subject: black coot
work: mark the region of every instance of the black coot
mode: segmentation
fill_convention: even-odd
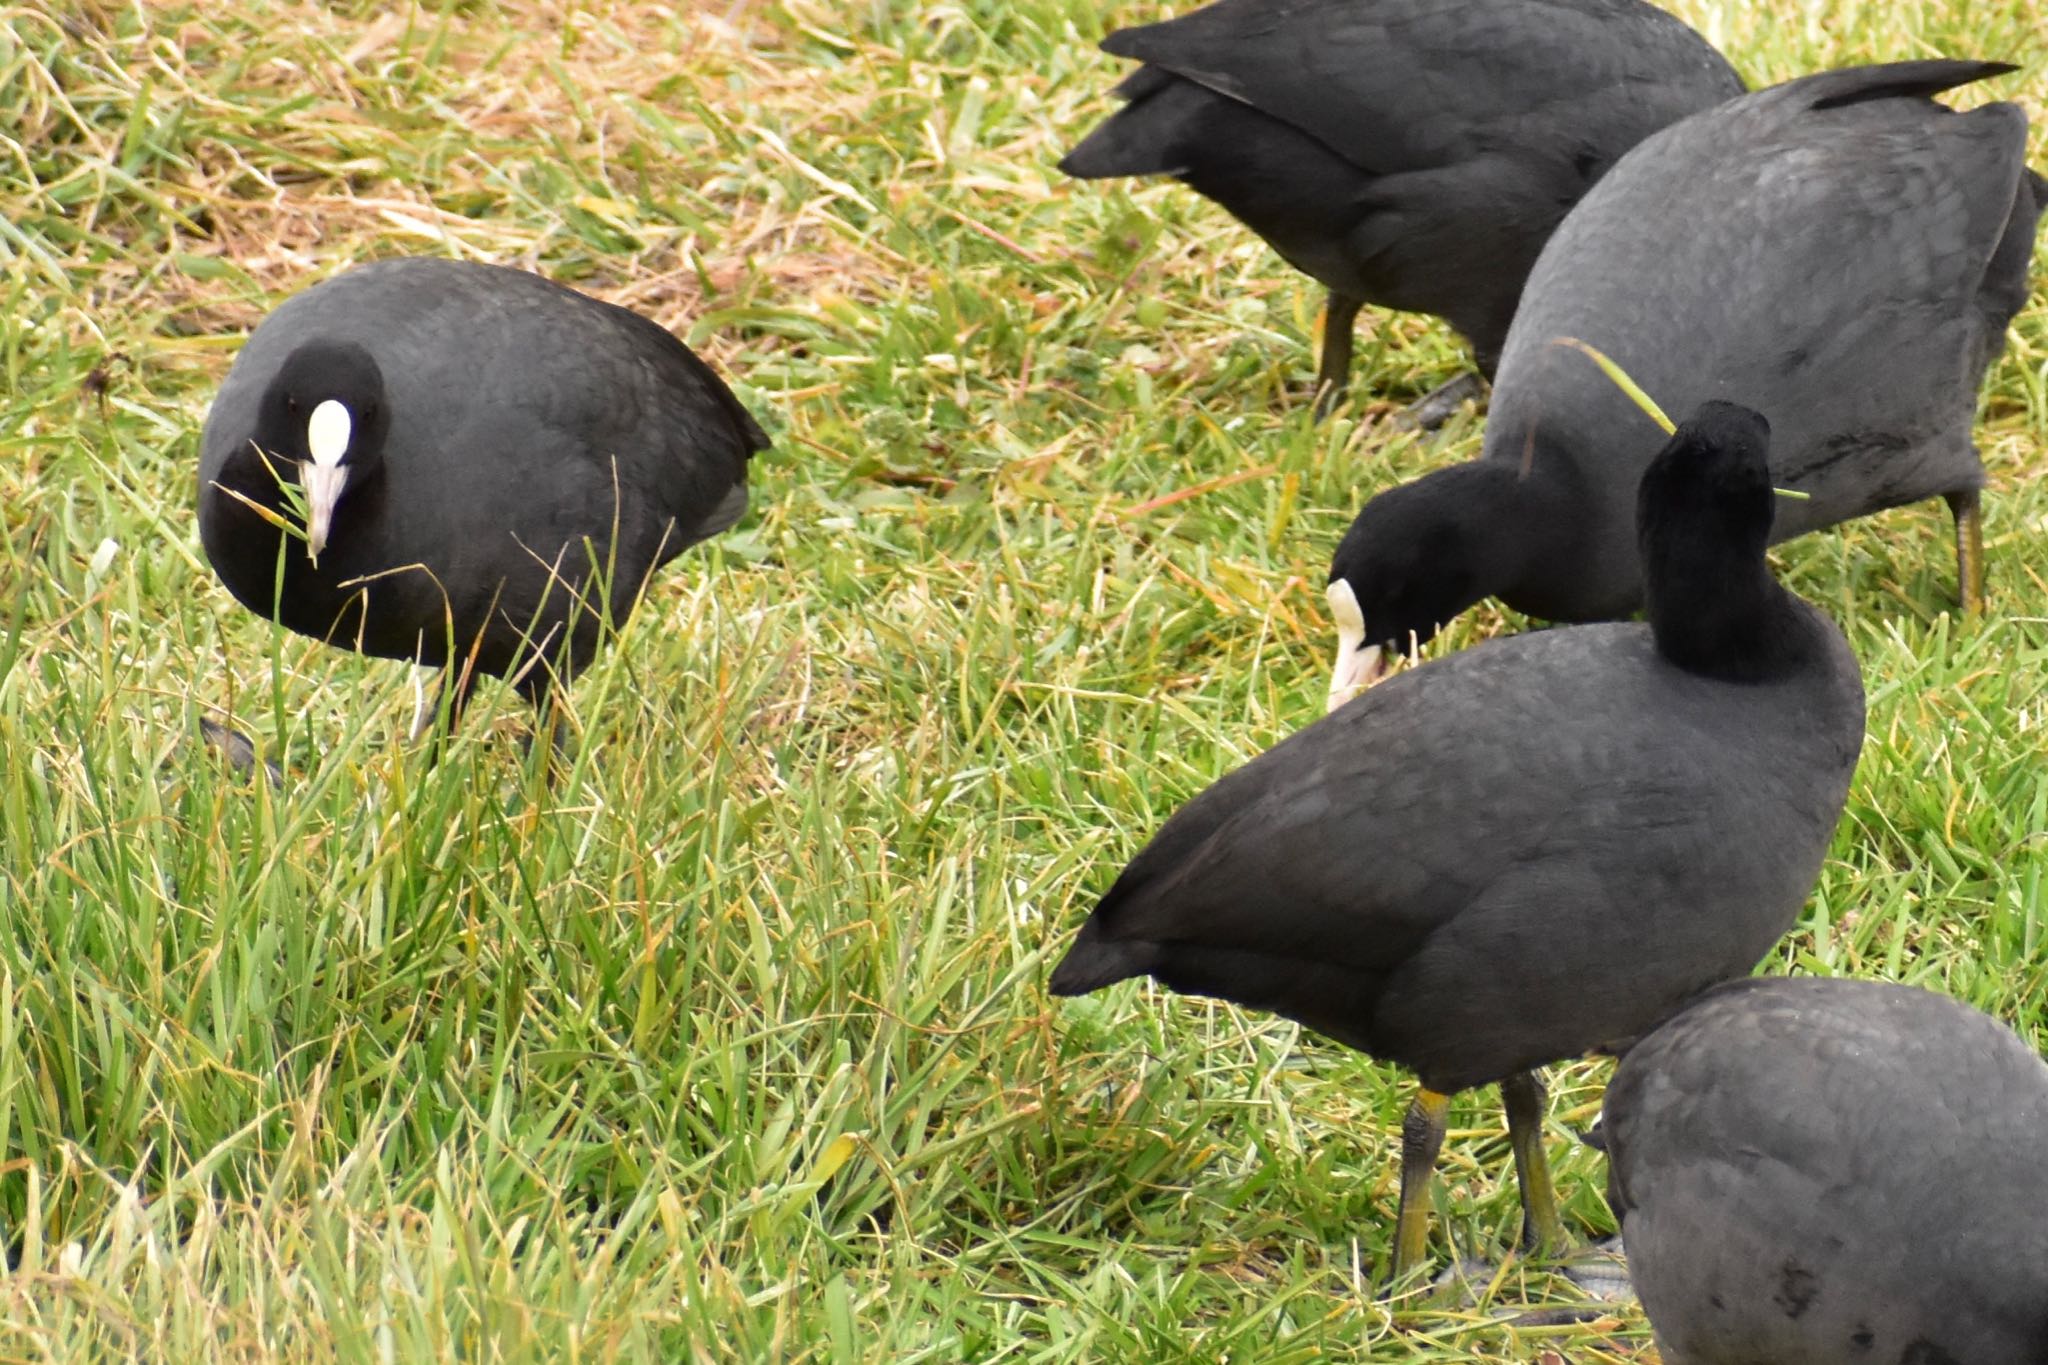
[[[1711,992],[1638,1044],[1623,1059],[1606,1093],[1602,1133],[1610,1158],[1610,1200],[1623,1223],[1630,1270],[1668,1365],[2039,1365],[2048,1359],[2048,1066],[2004,1024],[1958,1002],[1907,986],[1842,980],[1760,978]]]
[[[1398,675],[1216,783],[1175,814],[1114,883],[1049,981],[1055,994],[1077,994],[1146,973],[1174,989],[1275,1011],[1346,1044],[1415,1070],[1424,1088],[1406,1128],[1395,1275],[1416,1267],[1425,1246],[1425,1193],[1451,1092],[1501,1081],[1530,1235],[1553,1241],[1558,1224],[1540,1144],[1541,1091],[1532,1069],[1633,1038],[1705,986],[1747,972],[1792,922],[1813,884],[1843,804],[1864,728],[1856,660],[1832,622],[1773,581],[1763,559],[1775,501],[1766,471],[1768,426],[1749,410],[1709,403],[1678,431],[1642,479],[1640,510],[1651,621],[1540,632],[1489,642]]]
[[[441,259],[402,259],[360,266],[287,300],[256,329],[236,360],[204,426],[199,495],[201,539],[214,569],[242,604],[298,632],[367,654],[445,666],[452,725],[479,674],[505,678],[538,708],[594,656],[605,620],[622,625],[651,573],[688,546],[732,525],[745,513],[748,458],[769,444],[760,427],[713,372],[670,333],[647,319],[523,271]],[[304,537],[290,536],[249,504],[291,519],[284,484],[297,484],[308,514]]]
[[[1493,388],[1483,456],[1386,492],[1368,502],[1332,559],[1332,589],[1354,596],[1365,649],[1431,637],[1439,625],[1488,595],[1541,619],[1573,621],[1624,617],[1642,603],[1642,579],[1629,515],[1636,479],[1661,440],[1654,426],[1584,355],[1555,341],[1575,337],[1605,352],[1670,412],[1722,397],[1759,409],[1771,421],[1773,478],[1812,497],[1779,505],[1774,541],[1920,499],[1945,495],[1957,516],[1963,605],[1974,610],[1981,599],[1981,539],[1975,510],[1983,473],[1970,435],[1979,384],[2025,294],[2036,224],[2048,187],[2023,166],[2027,119],[2012,103],[1957,114],[1929,98],[1933,93],[2012,68],[1995,62],[1927,61],[1826,72],[1740,98],[1654,134],[1611,171],[1558,229],[1530,278]]]
[[[1640,0],[1335,0],[1220,0],[1175,19],[1113,32],[1102,45],[1109,53],[1145,63],[1117,88],[1130,103],[1086,137],[1059,165],[1076,178],[1169,174],[1222,206],[1330,291],[1318,384],[1325,405],[1339,398],[1348,381],[1354,318],[1363,303],[1442,316],[1472,342],[1481,371],[1492,374],[1523,283],[1542,246],[1569,208],[1632,145],[1675,120],[1741,93],[1745,86],[1725,60],[1684,23]]]

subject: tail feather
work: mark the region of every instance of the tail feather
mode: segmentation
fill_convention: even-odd
[[[1047,985],[1051,993],[1058,996],[1081,995],[1149,971],[1151,958],[1150,945],[1140,942],[1113,942],[1103,936],[1098,918],[1092,917],[1084,925],[1063,959],[1054,970]]]
[[[1079,179],[1180,174],[1187,168],[1186,146],[1191,124],[1216,96],[1161,69],[1146,67],[1136,72],[1117,89],[1131,102],[1096,127],[1058,163],[1061,172]]]
[[[2032,260],[2042,214],[2048,207],[2048,181],[2022,165],[2002,235],[1988,262],[1977,291],[1976,310],[1982,322],[1981,345],[1973,351],[1971,376],[1978,378],[2005,346],[2007,329],[2026,304],[2030,294]],[[2012,105],[1996,104],[1970,112],[1968,118],[1983,119],[2004,115],[2010,126],[2014,155],[2023,155],[2026,134],[2024,114]]]
[[[1141,126],[1137,107],[1122,109],[1096,128],[1059,161],[1058,170],[1076,179],[1094,179],[1127,176],[1176,175],[1186,168],[1176,149],[1149,136],[1150,130]]]
[[[691,543],[702,541],[729,529],[744,517],[749,507],[749,494],[746,482],[743,478],[732,486],[712,511],[688,533]]]
[[[1795,83],[1803,89],[1817,95],[1810,107],[1815,110],[1833,109],[1879,99],[1932,96],[1960,86],[2017,70],[2013,63],[1962,59],[1925,59],[1843,69],[1821,73]]]

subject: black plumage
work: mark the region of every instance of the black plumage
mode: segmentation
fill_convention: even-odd
[[[1811,498],[1779,505],[1774,541],[1919,499],[1946,496],[1957,513],[1964,606],[1981,598],[1981,537],[1975,515],[1983,472],[1970,436],[1979,385],[2025,295],[2034,234],[2048,187],[2023,166],[2027,119],[2012,103],[1955,113],[1929,96],[2011,68],[1994,62],[1926,61],[1825,72],[1740,98],[1656,133],[1622,160],[1566,219],[1531,275],[1494,385],[1482,457],[1386,492],[1368,502],[1334,556],[1330,573],[1357,597],[1365,646],[1429,638],[1441,624],[1488,595],[1549,621],[1623,617],[1642,603],[1642,579],[1629,517],[1635,481],[1661,440],[1654,426],[1584,355],[1555,341],[1574,337],[1604,351],[1671,412],[1719,397],[1758,409],[1771,421],[1773,478]]]
[[[1221,0],[1171,20],[1115,31],[1102,44],[1108,53],[1145,63],[1117,88],[1128,104],[1087,136],[1059,164],[1073,177],[1169,174],[1223,207],[1330,291],[1319,380],[1326,403],[1341,395],[1349,369],[1353,320],[1363,303],[1442,316],[1471,341],[1481,370],[1491,376],[1526,274],[1563,215],[1627,149],[1673,120],[1741,93],[1745,86],[1725,60],[1683,22],[1639,0]]]
[[[1651,582],[1650,623],[1591,626],[1499,639],[1401,673],[1217,782],[1175,814],[1114,882],[1050,979],[1055,994],[1077,994],[1146,973],[1172,988],[1278,1012],[1337,1040],[1416,1071],[1426,1092],[1407,1134],[1397,1275],[1421,1256],[1423,1191],[1442,1131],[1442,1095],[1502,1081],[1531,1229],[1556,1234],[1537,1136],[1541,1102],[1531,1069],[1634,1037],[1702,987],[1748,971],[1792,921],[1812,886],[1841,809],[1864,733],[1857,662],[1831,621],[1774,582],[1763,559],[1774,499],[1765,471],[1769,430],[1752,412],[1708,404],[1665,447],[1641,482],[1641,528]]]
[[[769,444],[760,427],[707,365],[656,323],[524,271],[439,259],[401,259],[359,266],[286,301],[251,334],[214,403],[203,433],[198,507],[203,546],[221,579],[242,604],[298,632],[364,653],[446,667],[452,713],[458,713],[479,675],[507,678],[538,708],[595,655],[605,622],[623,624],[653,570],[745,514],[748,459]],[[295,520],[285,488],[294,483],[322,524],[290,536],[249,504]]]
[[[1623,1058],[1606,1094],[1601,1136],[1610,1156],[1609,1198],[1623,1225],[1630,1270],[1668,1365],[2039,1365],[2048,1359],[2048,1066],[2004,1024],[1960,1002],[1895,984],[1817,979],[1758,979],[1731,984],[1706,996],[1644,1039]]]

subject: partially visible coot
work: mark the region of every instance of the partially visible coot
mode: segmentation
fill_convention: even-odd
[[[1925,61],[1826,72],[1740,98],[1655,134],[1626,156],[1565,220],[1530,276],[1493,389],[1482,457],[1383,493],[1366,504],[1331,562],[1332,590],[1353,598],[1362,643],[1338,683],[1366,674],[1376,647],[1421,639],[1486,596],[1552,622],[1623,617],[1641,605],[1644,585],[1630,518],[1636,479],[1661,440],[1654,426],[1586,357],[1556,340],[1573,337],[1604,351],[1671,412],[1719,397],[1753,406],[1771,421],[1773,478],[1812,497],[1780,506],[1774,541],[1920,499],[1945,496],[1956,514],[1964,607],[1981,603],[1980,463],[1970,436],[1980,382],[2026,292],[2035,229],[2048,186],[2025,168],[2026,115],[2008,102],[1958,114],[1929,96],[2012,68],[1997,62]]]
[[[1129,104],[1084,138],[1059,165],[1076,178],[1169,174],[1222,206],[1330,291],[1318,384],[1324,405],[1338,401],[1348,383],[1354,319],[1363,303],[1442,316],[1470,340],[1481,370],[1491,376],[1525,277],[1564,214],[1625,151],[1669,122],[1742,93],[1744,84],[1724,59],[1682,21],[1638,0],[1218,0],[1175,19],[1113,32],[1104,50],[1145,63],[1117,88]]]
[[[1628,1051],[1607,1090],[1601,1134],[1610,1158],[1609,1199],[1622,1222],[1631,1272],[1667,1365],[2039,1365],[2048,1359],[2048,1066],[2004,1024],[1958,1002],[1907,986],[1842,980],[1759,978],[1711,992]]]
[[[1747,409],[1709,403],[1680,428],[1643,476],[1639,503],[1651,621],[1556,630],[1496,640],[1401,673],[1217,782],[1175,814],[1114,882],[1049,980],[1054,994],[1078,994],[1144,974],[1176,989],[1275,1011],[1348,1045],[1415,1070],[1424,1088],[1406,1126],[1395,1278],[1418,1266],[1425,1247],[1427,1181],[1443,1135],[1449,1093],[1501,1082],[1530,1236],[1554,1242],[1560,1231],[1540,1142],[1542,1094],[1534,1068],[1634,1038],[1706,986],[1748,972],[1793,921],[1813,885],[1843,804],[1864,731],[1858,664],[1831,621],[1773,581],[1763,558],[1773,516],[1765,422]]]
[[[371,655],[444,666],[452,726],[479,675],[503,677],[538,708],[597,652],[604,623],[623,624],[651,573],[690,545],[733,525],[747,510],[747,461],[768,439],[719,378],[678,339],[648,319],[523,271],[442,259],[401,259],[359,266],[286,301],[252,333],[205,422],[199,488],[200,537],[216,572],[243,605],[298,632]],[[298,520],[288,488],[305,504],[303,535],[286,533],[273,519]]]

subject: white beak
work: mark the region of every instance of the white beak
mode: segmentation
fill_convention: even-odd
[[[308,503],[306,534],[308,556],[316,565],[320,553],[327,544],[334,510],[347,479],[347,467],[339,465],[322,465],[307,461],[300,464],[301,479]]]
[[[1384,672],[1383,651],[1379,645],[1365,646],[1365,623],[1353,589],[1344,579],[1330,582],[1326,595],[1338,629],[1338,647],[1328,695],[1327,710],[1333,712],[1371,685]]]

